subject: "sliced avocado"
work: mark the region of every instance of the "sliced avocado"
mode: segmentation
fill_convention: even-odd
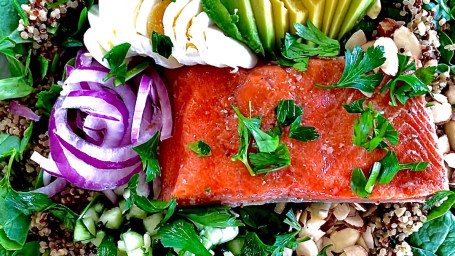
[[[351,0],[339,0],[337,6],[336,11],[332,21],[328,35],[331,38],[337,38],[345,17],[351,3]]]
[[[302,0],[304,6],[308,9],[309,15],[309,19],[318,29],[322,29],[323,20],[325,3],[326,0]]]
[[[264,54],[264,49],[261,42],[255,20],[250,0],[221,0],[221,2],[228,10],[232,14],[236,14],[239,16],[239,20],[237,26],[242,36],[248,45],[254,52]]]
[[[285,7],[284,3],[279,0],[271,0],[273,14],[275,33],[276,45],[277,43],[278,48],[281,48],[281,39],[285,37],[285,33],[289,31],[289,26],[288,11]]]
[[[333,18],[335,14],[337,8],[338,0],[326,0],[324,11],[323,21],[322,28],[322,32],[327,35],[328,35],[330,30]]]
[[[262,44],[265,50],[270,53],[274,51],[276,41],[275,40],[275,31],[273,17],[272,6],[270,0],[250,0],[252,5],[253,13],[255,18],[258,31]]]
[[[289,14],[289,21],[290,31],[293,35],[296,32],[294,27],[294,23],[305,24],[307,19],[308,19],[308,11],[305,7],[300,0],[281,0],[283,1],[285,6],[288,10]]]
[[[355,26],[355,24],[361,20],[365,15],[365,14],[369,7],[373,4],[375,0],[352,0],[351,5],[350,3],[349,9],[342,24],[340,31],[338,35],[338,39],[340,39]]]

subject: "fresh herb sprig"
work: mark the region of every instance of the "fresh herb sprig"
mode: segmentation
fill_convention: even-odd
[[[383,46],[373,47],[369,47],[365,53],[361,47],[357,46],[351,51],[349,48],[346,53],[346,58],[345,67],[341,78],[335,85],[324,85],[316,84],[317,87],[329,89],[340,88],[354,88],[368,94],[374,93],[376,87],[380,84],[383,79],[383,74],[379,73],[373,74],[365,74],[381,66],[385,61]]]
[[[388,151],[386,155],[379,162],[375,162],[372,167],[369,175],[368,180],[365,176],[361,168],[354,168],[352,172],[351,181],[351,188],[352,192],[358,194],[356,195],[360,197],[367,198],[373,193],[374,186],[377,184],[386,184],[390,183],[397,173],[401,170],[422,171],[426,169],[428,165],[428,162],[417,162],[405,164],[400,164],[394,151]]]
[[[288,33],[286,33],[282,50],[282,54],[283,58],[279,59],[279,64],[286,66],[292,66],[300,71],[305,71],[308,66],[309,57],[313,56],[328,57],[333,57],[338,55],[340,51],[340,45],[338,41],[330,38],[320,31],[309,19],[306,26],[297,23],[293,24],[296,31],[295,35]],[[300,42],[300,39],[304,39],[308,42],[312,42],[313,44],[304,43]],[[315,43],[318,46],[314,46]]]
[[[431,209],[428,214],[427,217],[427,221],[430,221],[437,218],[441,217],[453,207],[455,203],[455,191],[451,190],[447,191],[440,191],[436,192],[433,196],[427,199],[424,205],[423,209],[426,210]],[[440,201],[444,200],[441,204],[437,206],[437,205]]]
[[[353,114],[360,113],[360,118],[354,120],[354,129],[353,144],[359,146],[363,147],[369,152],[370,152],[377,148],[387,148],[388,144],[384,141],[386,140],[393,145],[397,145],[399,140],[398,133],[390,123],[382,114],[382,112],[374,110],[371,102],[370,101],[366,109],[362,106],[366,99],[361,99],[355,101],[348,105],[343,105],[346,111]]]
[[[380,91],[382,93],[389,89],[390,96],[391,100],[390,105],[397,106],[397,100],[404,105],[408,99],[419,96],[424,95],[431,92],[427,85],[433,81],[433,77],[436,71],[436,67],[432,67],[422,68],[416,70],[416,66],[414,61],[410,63],[410,56],[398,54],[399,66],[398,75],[390,80],[382,87]],[[414,71],[411,75],[407,73]]]
[[[159,33],[153,30],[151,39],[152,41],[152,51],[159,54],[167,59],[169,58],[172,53],[173,44],[169,36],[164,35]]]
[[[283,133],[281,128],[291,125],[290,130],[289,137],[304,142],[318,139],[321,137],[314,127],[306,126],[300,126],[302,118],[301,116],[304,112],[302,107],[296,105],[294,100],[281,100],[275,110],[277,115],[277,125],[266,133],[260,130],[261,117],[247,118],[241,114],[239,110],[234,105],[233,107],[239,119],[239,124],[238,131],[240,140],[238,153],[230,159],[234,161],[238,160],[242,161],[249,171],[252,176],[259,173],[266,173],[284,168],[290,166],[291,162],[289,150],[286,144],[278,142]],[[259,153],[247,153],[250,145],[251,134],[256,142],[255,146],[259,149]]]
[[[105,82],[114,76],[114,86],[124,85],[126,81],[125,76],[126,78],[127,72],[127,63],[125,59],[130,48],[131,44],[127,43],[123,43],[112,48],[103,58],[104,61],[106,59],[109,65],[110,71],[107,76],[102,80]]]
[[[193,143],[187,145],[187,147],[191,149],[192,151],[196,153],[198,157],[212,156],[211,155],[211,147],[206,143],[202,140],[200,140]]]
[[[146,172],[147,177],[146,178],[147,182],[152,182],[150,181],[155,180],[157,176],[161,174],[160,166],[158,161],[157,150],[158,145],[160,136],[159,130],[150,140],[144,143],[132,148],[139,155],[141,159],[143,164],[143,168]]]

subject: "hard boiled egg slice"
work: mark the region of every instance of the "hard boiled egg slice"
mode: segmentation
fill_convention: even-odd
[[[192,23],[193,18],[202,12],[201,0],[193,0],[184,7],[177,18],[175,24],[174,28],[175,36],[175,43],[173,49],[172,55],[182,64],[187,65],[206,64],[201,57],[197,48],[193,43],[191,43],[192,36],[190,27]]]
[[[103,66],[108,67],[108,63],[105,59],[104,61],[103,58],[107,53],[108,51],[101,46],[98,42],[97,38],[97,34],[95,30],[91,28],[90,28],[85,32],[84,37],[84,44],[87,49],[95,60],[102,64]]]
[[[170,38],[173,44],[175,44],[176,39],[175,37],[175,33],[174,29],[177,19],[185,6],[191,1],[189,0],[179,0],[169,4],[166,9],[163,16],[163,26],[164,34]]]
[[[144,36],[149,37],[152,35],[148,33],[147,28],[147,20],[154,8],[154,6],[161,2],[160,0],[143,0],[138,6],[138,11],[137,16],[135,19],[135,24],[136,32]]]

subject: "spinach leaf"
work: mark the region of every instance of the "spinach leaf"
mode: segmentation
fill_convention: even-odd
[[[455,253],[455,247],[453,246],[455,243],[455,216],[449,211],[441,217],[425,223],[418,232],[412,234],[410,241],[410,245],[417,248],[433,253],[439,256],[454,255]]]
[[[18,25],[19,19],[20,18],[14,6],[13,5],[13,1],[9,0],[0,0],[0,6],[2,6],[0,9],[0,17],[2,17],[2,24],[0,27],[0,42],[4,40],[12,33],[15,31]],[[24,4],[28,3],[28,0],[18,0],[17,2],[20,4]]]
[[[2,79],[0,79],[0,100],[23,97],[28,95],[32,92],[33,88],[33,81],[29,67],[29,62],[30,60],[31,50],[26,58],[25,66],[20,60],[17,59],[16,54],[12,49],[0,49],[0,54],[4,54],[9,65],[9,70],[11,77]]]

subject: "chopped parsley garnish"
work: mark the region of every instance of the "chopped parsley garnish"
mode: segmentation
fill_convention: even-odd
[[[145,181],[150,182],[156,178],[156,176],[161,174],[159,163],[157,157],[157,149],[160,136],[159,130],[150,140],[140,145],[132,148],[139,155],[142,161],[144,170],[146,170],[147,177]]]
[[[171,248],[176,248],[193,253],[200,256],[213,256],[204,246],[201,242],[199,237],[197,234],[193,225],[185,220],[180,219],[175,221],[171,224],[168,224],[160,228],[157,235],[164,247]]]
[[[277,123],[280,125],[284,126],[288,126],[292,124],[296,119],[302,115],[304,111],[302,106],[298,106],[296,105],[294,100],[281,100],[278,105],[276,109],[277,117]]]
[[[388,120],[383,116],[381,112],[373,109],[372,102],[369,102],[367,109],[362,107],[366,99],[362,99],[355,101],[348,105],[342,105],[348,113],[359,113],[361,114],[359,119],[356,118],[354,122],[354,132],[353,141],[354,145],[364,147],[369,152],[370,152],[377,148],[387,148],[388,144],[384,141],[386,140],[393,145],[397,145],[399,140],[398,133]]]
[[[167,59],[169,58],[172,53],[172,50],[173,44],[169,36],[164,35],[159,33],[153,30],[151,39],[152,41],[152,51],[159,54]]]
[[[341,78],[335,85],[322,85],[316,84],[317,87],[330,89],[337,88],[354,88],[360,90],[365,93],[374,93],[376,87],[380,84],[383,79],[383,74],[379,73],[373,74],[365,74],[381,66],[385,61],[385,59],[382,46],[368,48],[365,53],[358,45],[351,51],[349,48],[346,53],[346,58],[345,67]]]
[[[177,214],[186,218],[196,224],[196,223],[205,226],[215,227],[222,228],[238,226],[245,226],[241,221],[237,219],[237,215],[231,211],[229,207],[225,206],[211,206],[209,207],[187,208],[179,210]]]
[[[250,153],[248,154],[250,162],[253,166],[254,173],[265,173],[278,170],[286,167],[290,165],[291,161],[290,159],[288,147],[284,143],[280,143],[278,147],[274,152],[268,153],[269,152]]]
[[[286,66],[292,66],[300,71],[304,71],[307,69],[309,57],[314,56],[329,57],[333,57],[338,55],[340,51],[340,45],[338,41],[330,38],[320,31],[309,19],[306,26],[297,23],[293,24],[296,31],[296,35],[286,33],[284,40],[284,46],[283,44],[282,54],[284,58],[280,59],[279,64]],[[313,44],[302,43],[300,39],[304,39],[308,42],[312,42]],[[314,46],[315,43],[318,46]]]
[[[300,141],[305,142],[315,140],[320,138],[320,136],[315,127],[307,126],[300,126],[301,119],[300,115],[291,125],[289,137]]]
[[[131,46],[132,45],[128,43],[124,43],[116,46],[106,54],[103,58],[107,60],[110,68],[110,73],[102,80],[105,82],[111,78],[115,77],[113,82],[115,86],[124,85],[126,81],[127,71],[127,64],[125,61],[126,56]]]
[[[294,100],[281,100],[275,110],[277,115],[277,125],[266,133],[260,130],[261,117],[245,118],[235,106],[232,106],[239,119],[239,124],[238,131],[240,140],[238,153],[230,159],[234,161],[239,160],[243,162],[252,176],[258,173],[266,173],[284,168],[290,166],[291,162],[288,147],[283,143],[279,141],[283,133],[282,127],[291,125],[289,137],[304,142],[321,138],[314,127],[300,126],[301,116],[304,112],[302,107],[296,105]],[[255,145],[259,152],[251,153],[247,153],[250,145],[251,134],[255,140]]]
[[[369,198],[373,191],[374,186],[377,184],[387,184],[391,182],[391,181],[399,171],[407,169],[413,171],[421,171],[425,170],[428,165],[428,162],[417,162],[405,164],[400,164],[394,151],[388,151],[382,160],[373,164],[370,174],[367,180],[361,168],[354,168],[352,172],[351,181],[351,188],[352,192],[357,194],[357,196],[365,198]]]
[[[399,66],[398,75],[386,83],[381,89],[381,93],[382,93],[389,89],[391,100],[390,105],[397,106],[397,100],[404,105],[407,100],[413,97],[424,95],[431,92],[427,85],[433,81],[433,76],[436,71],[436,67],[432,67],[422,68],[416,70],[416,66],[414,61],[409,64],[410,56],[398,54],[399,62]],[[413,74],[407,74],[411,71],[415,71]],[[397,85],[402,84],[399,86]]]
[[[211,154],[211,147],[202,140],[199,140],[199,141],[189,144],[186,146],[196,153],[198,157],[210,156]]]

